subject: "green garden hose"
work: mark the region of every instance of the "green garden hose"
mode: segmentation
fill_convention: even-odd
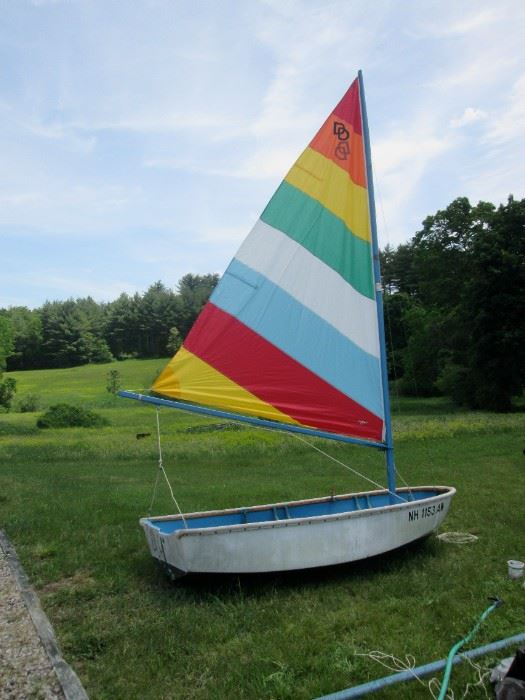
[[[474,636],[483,622],[489,614],[504,602],[498,598],[489,598],[493,601],[491,604],[482,614],[477,622],[467,636],[455,644],[450,650],[448,655],[438,700],[444,700],[448,688],[452,667],[452,663],[455,656],[463,645],[468,643]]]

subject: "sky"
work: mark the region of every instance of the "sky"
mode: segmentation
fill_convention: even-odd
[[[500,204],[510,195],[525,197],[525,3],[521,0],[232,0],[0,0],[0,308],[20,305],[36,308],[46,301],[91,296],[98,301],[111,301],[123,293],[143,292],[158,279],[173,289],[184,273],[222,273],[286,173],[353,80],[359,68],[363,70],[370,130],[380,246],[409,241],[426,217],[461,196]]]

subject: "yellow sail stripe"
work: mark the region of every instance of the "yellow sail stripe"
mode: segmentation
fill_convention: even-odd
[[[367,189],[354,183],[346,172],[336,165],[332,161],[311,148],[307,148],[294,165],[285,178],[287,182],[319,202],[327,209],[344,221],[354,235],[366,241],[371,240]]]
[[[229,379],[182,346],[178,352],[155,382],[152,388],[156,392],[174,399],[179,399],[240,413],[297,425],[301,424],[269,404],[261,400]]]

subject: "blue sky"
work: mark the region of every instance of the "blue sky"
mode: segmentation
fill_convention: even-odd
[[[158,279],[173,287],[184,273],[222,272],[288,169],[350,84],[359,68],[363,69],[371,134],[380,243],[395,245],[412,237],[424,217],[463,195],[499,203],[510,194],[525,197],[525,5],[522,0],[441,0],[334,0],[5,0],[1,4],[0,59],[0,307],[15,305],[39,306],[46,300],[92,295],[98,301],[115,299],[120,292],[141,292]]]

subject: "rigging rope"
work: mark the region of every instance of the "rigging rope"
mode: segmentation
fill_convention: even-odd
[[[392,319],[389,305],[385,303],[386,292],[383,299],[385,319],[389,337],[389,348],[392,361],[393,378],[394,380],[392,384],[393,394],[398,414],[402,414],[402,406],[400,397],[399,382],[399,378],[397,368],[396,354],[393,340],[392,323]],[[387,247],[390,245],[390,231],[383,204],[381,178],[375,173],[375,189],[376,197],[379,201],[379,206],[382,218],[383,231],[386,236]],[[414,364],[410,355],[408,355],[409,369],[412,376],[412,382],[414,386],[414,395],[417,397],[421,396],[416,376]],[[405,323],[401,321],[401,328],[403,335],[405,347],[407,346],[408,342]],[[400,472],[396,465],[395,469],[397,475],[404,486],[409,487],[409,485]],[[432,454],[425,439],[424,446],[429,462],[432,462]]]
[[[296,433],[290,433],[284,430],[281,431],[260,426],[255,426],[256,428],[274,433],[279,432],[295,438],[321,454],[325,457],[341,466],[381,490],[386,490],[402,502],[406,502],[406,499],[396,493],[390,492],[387,487],[375,481],[331,455]],[[149,509],[150,515],[156,498],[160,473],[162,472],[168,486],[173,501],[183,521],[185,527],[187,527],[186,521],[179,505],[174,495],[174,493],[163,465],[159,414],[160,416],[160,409],[156,408],[157,434],[157,439],[159,458],[157,475],[154,486],[152,498]],[[404,484],[408,487],[406,482],[396,468],[396,470]]]
[[[376,482],[348,465],[322,450],[312,443],[295,433],[291,433],[295,438],[306,444],[326,457],[360,477],[382,490],[385,490],[384,486]],[[389,492],[393,496],[397,497],[400,501],[404,502],[407,500],[396,493]]]
[[[154,486],[151,502],[148,511],[148,515],[149,517],[152,513],[153,506],[156,499],[158,484],[160,476],[161,468],[160,470],[160,466],[157,470],[155,483]]]
[[[157,436],[158,451],[159,455],[157,476],[152,499],[149,511],[151,512],[156,495],[159,478],[161,471],[165,479],[173,501],[182,519],[185,528],[188,528],[186,521],[178,503],[174,495],[174,493],[167,475],[163,465],[162,450],[161,444],[160,421],[159,415],[161,410],[157,407],[156,412]]]

